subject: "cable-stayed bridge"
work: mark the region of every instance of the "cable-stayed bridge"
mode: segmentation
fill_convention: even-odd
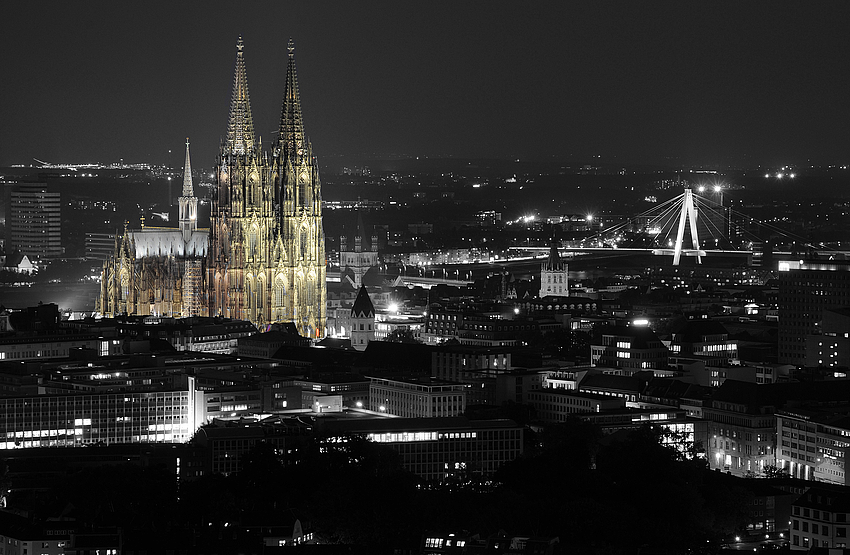
[[[594,257],[633,255],[653,255],[669,257],[671,264],[678,267],[683,257],[693,257],[698,265],[707,259],[737,257],[745,258],[744,264],[748,264],[770,252],[773,256],[814,255],[850,258],[850,251],[842,251],[811,244],[805,239],[768,222],[761,221],[724,205],[722,190],[685,187],[682,193],[644,212],[625,219],[582,239],[558,242],[557,248],[560,255],[572,258],[587,255]],[[522,268],[526,272],[549,254],[551,245],[517,245],[509,248],[507,258],[471,264],[436,264],[424,268],[410,267],[394,278],[396,284],[418,285],[428,287],[438,284],[462,285],[484,275]]]

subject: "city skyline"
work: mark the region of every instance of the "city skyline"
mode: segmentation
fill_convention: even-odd
[[[618,2],[589,6],[542,3],[520,8],[507,2],[417,5],[386,3],[278,7],[261,3],[239,11],[224,3],[186,4],[146,3],[129,16],[106,3],[71,6],[51,2],[11,7],[2,39],[10,78],[5,82],[0,151],[0,165],[31,163],[33,158],[54,162],[146,162],[179,166],[185,137],[190,136],[199,167],[211,165],[227,123],[222,116],[229,92],[233,45],[242,34],[258,136],[270,142],[275,129],[285,72],[287,39],[292,38],[305,68],[300,84],[305,98],[304,115],[314,145],[323,156],[430,156],[598,159],[600,163],[727,164],[841,163],[849,145],[845,132],[850,114],[843,97],[850,78],[841,70],[850,42],[844,31],[850,11],[845,4],[825,3],[812,8],[789,3],[629,4]]]

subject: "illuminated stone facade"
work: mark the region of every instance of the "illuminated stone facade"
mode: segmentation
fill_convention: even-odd
[[[561,259],[556,245],[553,243],[550,248],[549,256],[546,261],[541,264],[541,281],[539,297],[556,296],[569,296],[568,269],[568,264]]]
[[[262,144],[255,141],[241,38],[237,46],[237,58],[227,138],[221,149],[217,165],[217,187],[212,209],[208,264],[209,314],[253,321],[260,329],[273,322],[292,321],[302,336],[321,337],[325,329],[326,265],[322,212],[321,186],[312,148],[304,133],[294,60],[294,49],[290,41],[284,100],[277,139],[270,153],[262,151]]]
[[[183,188],[179,203],[179,228],[142,227],[139,231],[125,228],[124,233],[116,238],[114,254],[103,266],[98,311],[103,315],[113,317],[120,314],[153,315],[169,317],[185,317],[205,315],[203,271],[208,247],[208,231],[197,229],[197,199],[194,195],[192,182],[189,143],[187,138]]]
[[[301,335],[314,338],[325,335],[326,271],[321,188],[316,161],[304,132],[294,59],[294,49],[290,41],[282,114],[277,135],[271,150],[263,150],[262,142],[255,136],[248,89],[242,39],[237,42],[237,56],[227,133],[216,162],[216,188],[212,201],[210,230],[197,230],[197,199],[185,188],[180,200],[180,229],[149,229],[125,233],[116,243],[115,255],[104,267],[100,312],[108,316],[124,313],[175,316],[219,316],[250,321],[262,330],[273,322],[293,322]],[[191,180],[187,146],[187,179]]]

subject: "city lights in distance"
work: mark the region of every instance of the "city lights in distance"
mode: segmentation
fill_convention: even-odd
[[[793,166],[784,166],[772,175],[771,172],[767,172],[763,175],[767,179],[773,177],[780,180],[785,178],[794,179],[796,178],[796,172],[792,170],[794,169]]]

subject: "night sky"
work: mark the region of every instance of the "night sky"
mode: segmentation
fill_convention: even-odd
[[[193,165],[212,166],[226,125],[237,36],[242,33],[256,130],[268,145],[277,127],[284,82],[287,38],[294,38],[306,129],[320,158],[337,156],[578,157],[601,156],[601,162],[692,164],[846,163],[850,153],[850,3],[846,2],[621,2],[396,2],[137,2],[132,10],[129,2],[6,2],[0,26],[3,76],[0,80],[0,165],[31,162],[33,157],[53,162],[144,162],[181,164],[184,137],[192,141]]]

